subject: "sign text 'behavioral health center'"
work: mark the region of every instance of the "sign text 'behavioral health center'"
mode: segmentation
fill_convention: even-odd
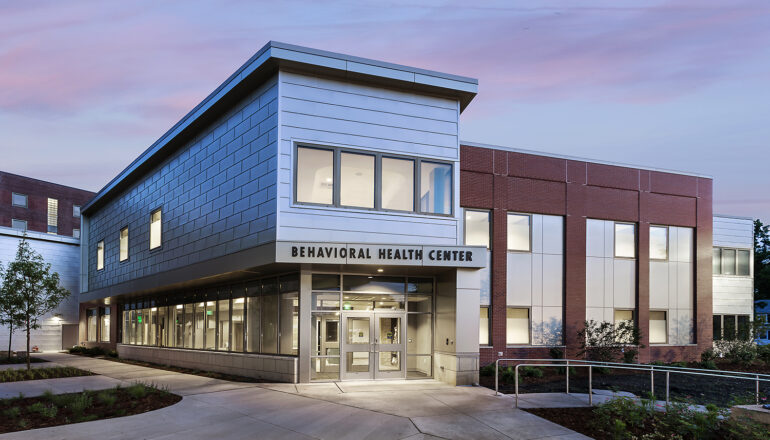
[[[376,245],[353,243],[321,243],[299,242],[284,242],[278,241],[276,245],[276,262],[293,263],[394,265],[417,266],[436,266],[482,268],[486,266],[487,251],[484,247],[462,246],[430,246],[390,245],[384,244]]]

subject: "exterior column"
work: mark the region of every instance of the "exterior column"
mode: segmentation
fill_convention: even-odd
[[[312,285],[312,276],[310,270],[300,270],[300,277],[299,302],[299,341],[298,364],[298,382],[303,383],[310,382],[310,358],[312,349],[311,344],[312,321],[311,308],[312,297],[311,293]]]

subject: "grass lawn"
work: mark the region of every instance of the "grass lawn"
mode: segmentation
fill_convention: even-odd
[[[23,369],[14,369],[0,370],[0,383],[31,380],[48,379],[94,375],[93,373],[72,367],[50,367],[46,368],[34,368],[29,370]]]
[[[0,400],[0,433],[3,433],[118,417],[143,413],[169,406],[180,401],[181,397],[162,390],[140,384],[124,388],[115,388],[99,391],[92,391],[55,395],[49,392],[39,397],[26,398],[22,397]]]

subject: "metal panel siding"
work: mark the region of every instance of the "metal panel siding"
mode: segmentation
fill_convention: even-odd
[[[280,136],[278,224],[277,236],[280,240],[299,241],[331,241],[373,243],[454,245],[462,243],[462,214],[459,208],[459,148],[457,134],[459,103],[450,99],[422,95],[360,84],[280,71]],[[297,143],[304,143],[436,159],[454,162],[453,187],[453,217],[416,214],[321,207],[293,204],[293,180],[294,148]]]
[[[713,232],[713,236],[714,246],[719,247],[727,247],[744,248],[749,249],[753,248],[753,221],[749,219],[745,219],[724,217],[714,217],[713,222],[714,227]]]
[[[749,276],[728,276],[714,275],[712,279],[713,285],[713,314],[753,314],[754,289],[753,278]],[[751,250],[751,272],[753,275],[753,221],[750,219],[714,216],[713,221],[713,241],[714,247],[727,247]]]
[[[137,182],[90,215],[87,243],[89,291],[98,289],[243,250],[275,240],[277,163],[277,76],[246,96],[225,114],[204,129],[194,138]],[[149,250],[149,226],[150,212],[162,207],[162,246],[153,250]],[[119,229],[129,227],[129,260],[120,262],[118,256]],[[96,271],[96,242],[105,240],[105,270]]]

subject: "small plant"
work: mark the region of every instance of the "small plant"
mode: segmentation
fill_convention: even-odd
[[[85,392],[74,396],[68,407],[73,414],[77,418],[81,417],[86,409],[90,408],[93,403],[91,397]]]
[[[553,347],[549,349],[549,356],[553,359],[564,359],[564,352],[561,348],[557,347]]]
[[[495,365],[494,363],[486,365],[480,368],[480,376],[486,377],[493,376],[494,376],[495,370]]]
[[[521,377],[542,378],[544,374],[542,368],[538,367],[533,367],[523,366],[519,368],[519,373]]]
[[[147,393],[147,389],[144,385],[136,384],[126,388],[126,392],[134,399],[140,399],[144,397]]]
[[[110,407],[114,406],[117,400],[117,396],[113,392],[108,390],[109,391],[104,391],[100,392],[97,396],[97,400],[107,406]]]
[[[714,346],[717,353],[721,355],[730,362],[739,364],[743,366],[750,366],[757,358],[757,348],[753,341],[738,339],[736,340],[725,340],[715,341]]]
[[[118,352],[115,350],[111,350],[107,352],[107,356],[113,358],[118,358]]]
[[[701,354],[701,361],[704,362],[711,361],[715,361],[717,357],[713,349],[705,349]]]
[[[21,411],[19,407],[14,406],[7,409],[2,412],[4,413],[2,413],[5,418],[12,419],[18,418],[21,412]]]
[[[699,363],[699,367],[703,369],[708,369],[715,370],[719,368],[713,360],[708,360],[706,361],[702,361]]]
[[[18,424],[19,428],[24,429],[26,429],[28,425],[28,421],[25,419],[20,419],[17,424]]]

